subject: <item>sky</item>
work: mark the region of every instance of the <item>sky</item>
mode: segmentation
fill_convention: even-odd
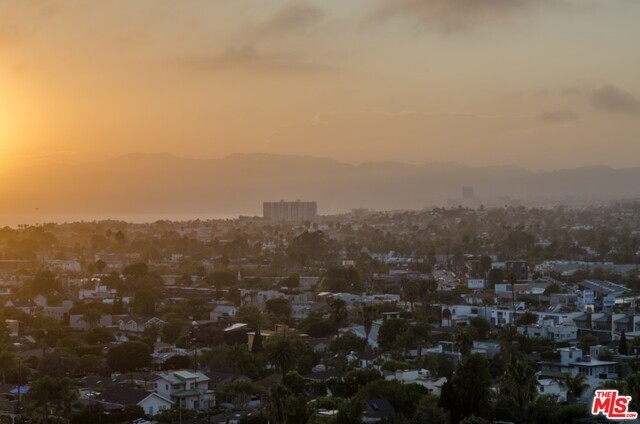
[[[166,153],[189,158],[217,158],[236,153],[262,152],[327,157],[350,163],[389,161],[414,163],[451,162],[480,166],[509,164],[535,169],[554,169],[593,165],[620,167],[640,166],[640,57],[638,53],[640,2],[633,0],[328,0],[317,1],[259,0],[0,0],[0,167],[7,169],[50,163],[70,164],[96,161],[135,152]]]

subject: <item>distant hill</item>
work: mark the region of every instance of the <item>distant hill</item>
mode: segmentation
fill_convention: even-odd
[[[587,167],[554,171],[533,171],[511,166],[470,167],[454,163],[437,163],[420,165],[386,162],[351,165],[328,159],[299,156],[260,154],[238,154],[215,160],[184,159],[169,155],[132,154],[112,159],[73,166],[55,166],[37,167],[0,173],[0,213],[17,213],[38,210],[53,213],[229,213],[260,214],[262,201],[285,199],[318,200],[320,213],[334,213],[360,207],[379,209],[416,209],[436,205],[446,205],[449,199],[460,198],[462,186],[472,186],[479,201],[489,203],[499,198],[509,197],[533,204],[563,203],[573,201],[598,201],[640,197],[640,168],[613,169],[606,167]]]

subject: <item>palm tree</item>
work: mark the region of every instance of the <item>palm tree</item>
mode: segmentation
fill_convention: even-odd
[[[296,359],[300,352],[299,346],[297,341],[294,337],[278,336],[274,336],[269,338],[265,345],[265,349],[269,359],[275,366],[281,370],[283,379],[292,366],[296,363]]]
[[[501,381],[501,387],[502,395],[505,396],[511,406],[518,417],[519,422],[526,422],[529,406],[537,396],[537,383],[535,373],[535,369],[530,366],[524,361],[517,361],[509,366],[503,375]]]
[[[438,283],[434,280],[426,280],[421,283],[418,288],[418,292],[422,304],[423,312],[426,316],[431,316],[431,302],[437,292],[438,287]]]
[[[559,381],[560,387],[567,390],[567,401],[571,403],[576,402],[582,395],[590,386],[587,382],[587,377],[583,374],[579,373],[574,376],[567,372],[568,373],[563,373],[563,379]]]
[[[48,419],[50,403],[59,399],[60,391],[60,385],[58,379],[48,376],[44,376],[35,382],[31,388],[30,393],[30,397],[32,398],[36,405],[42,408],[43,420],[42,419],[43,424],[48,424]]]
[[[369,348],[369,337],[372,327],[374,319],[375,319],[376,311],[371,305],[366,305],[362,307],[360,313],[363,321],[363,325],[365,333],[366,343],[365,348],[366,352]]]
[[[70,421],[72,414],[72,407],[73,403],[78,397],[78,392],[73,388],[73,384],[72,380],[66,377],[59,381],[59,386],[60,388],[58,396],[59,396],[61,405],[61,411],[66,423],[70,423]]]
[[[330,304],[331,312],[330,310],[331,318],[336,326],[336,336],[339,336],[339,331],[340,327],[346,323],[348,318],[348,311],[346,306],[346,302],[341,299],[337,298]]]
[[[2,384],[5,384],[5,380],[6,374],[8,374],[15,369],[16,365],[16,357],[11,351],[7,350],[0,350],[0,371],[2,379]]]
[[[411,333],[417,346],[417,360],[421,360],[422,350],[425,344],[429,342],[431,334],[430,333],[431,329],[430,325],[424,322],[417,322],[414,326],[410,328]]]
[[[406,279],[402,279],[400,283],[405,301],[405,308],[407,300],[410,304],[410,312],[413,313],[414,305],[415,301],[419,294],[419,287],[417,281],[413,280]]]
[[[470,353],[473,346],[473,339],[470,333],[464,329],[460,329],[455,336],[455,340],[458,346],[458,348],[462,356],[465,357]]]

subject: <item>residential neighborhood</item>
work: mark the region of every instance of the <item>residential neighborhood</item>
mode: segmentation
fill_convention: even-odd
[[[307,221],[276,221],[264,218],[135,224],[118,221],[28,225],[0,229],[0,373],[0,416],[17,423],[65,422],[256,423],[451,423],[490,422],[599,423],[589,410],[597,389],[614,388],[632,396],[630,410],[638,411],[640,376],[640,204],[628,203],[586,208],[442,208],[397,212],[358,211],[352,214],[319,216]]]

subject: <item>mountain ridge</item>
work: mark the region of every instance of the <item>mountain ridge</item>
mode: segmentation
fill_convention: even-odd
[[[320,213],[336,213],[358,207],[378,209],[418,209],[431,206],[457,205],[463,186],[473,186],[477,198],[465,203],[470,205],[507,203],[514,200],[528,204],[557,204],[583,202],[597,202],[640,197],[640,168],[614,168],[606,166],[590,166],[549,171],[534,171],[513,165],[470,166],[453,162],[413,164],[388,161],[348,164],[328,158],[264,153],[235,154],[215,159],[193,159],[180,157],[167,153],[134,153],[78,165],[33,167],[1,173],[0,200],[5,214],[37,209],[60,213],[77,212],[122,213],[174,213],[210,211],[214,213],[260,213],[263,201],[286,199],[318,200]]]

